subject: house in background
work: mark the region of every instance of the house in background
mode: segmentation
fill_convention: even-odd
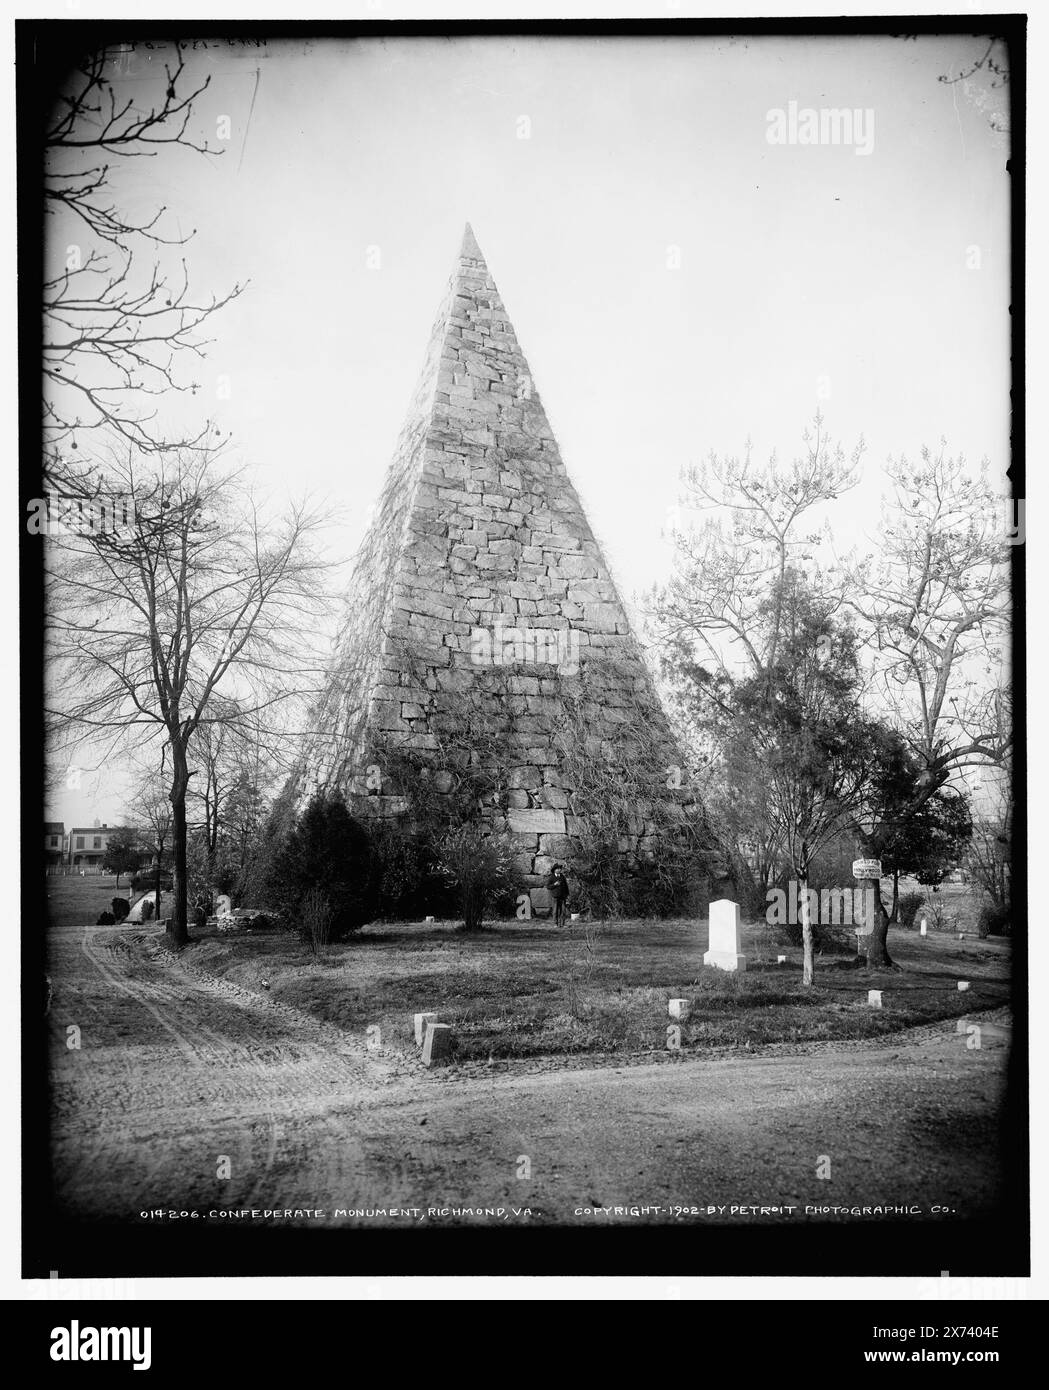
[[[92,827],[72,827],[65,837],[63,862],[67,870],[83,870],[89,873],[99,872],[107,850],[110,838],[115,832],[127,828],[123,826],[110,826],[106,823],[100,823],[96,820]],[[149,849],[143,848],[139,851],[139,867],[146,867],[154,862],[155,856]]]
[[[63,860],[65,847],[65,835],[64,822],[44,822],[44,847],[45,863],[49,868],[61,864]]]
[[[111,828],[106,824],[101,824],[96,820],[92,827],[72,827],[66,837],[65,854],[65,862],[70,867],[97,871],[101,866],[108,844],[109,836],[116,827]]]

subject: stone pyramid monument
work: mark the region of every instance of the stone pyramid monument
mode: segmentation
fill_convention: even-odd
[[[482,814],[492,827],[512,835],[517,873],[528,890],[539,890],[551,864],[615,857],[628,866],[655,859],[669,839],[686,850],[698,873],[714,887],[728,869],[696,798],[689,792],[680,756],[612,577],[566,470],[524,354],[472,230],[467,225],[445,298],[434,323],[424,367],[352,578],[327,687],[313,714],[311,738],[298,785],[300,795],[338,787],[357,815],[405,817],[414,805],[404,784],[407,759],[445,793],[469,774],[483,790]]]

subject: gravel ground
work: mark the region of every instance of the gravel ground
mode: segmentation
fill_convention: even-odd
[[[416,1058],[369,1050],[363,1040],[170,956],[148,929],[80,927],[57,929],[51,939],[53,1161],[60,1214],[71,1218],[137,1221],[154,1209],[198,1210],[202,1220],[247,1220],[207,1212],[256,1210],[294,1213],[257,1220],[307,1225],[406,1225],[414,1222],[699,1223],[717,1218],[754,1222],[856,1219],[849,1211],[805,1215],[805,1207],[914,1206],[916,1215],[972,1217],[992,1215],[1000,1199],[999,1121],[1010,1035],[1008,1011],[971,1016],[981,1029],[979,1048],[953,1021],[861,1043],[817,1043],[674,1058],[663,1054],[473,1064],[427,1073]],[[344,1216],[336,1212],[391,1210],[415,1214]],[[80,1028],[80,1049],[67,1047],[68,1026]]]

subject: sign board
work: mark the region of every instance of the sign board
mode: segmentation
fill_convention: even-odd
[[[858,859],[852,863],[853,876],[859,879],[866,878],[875,878],[880,879],[882,875],[882,869],[880,860],[874,859]]]

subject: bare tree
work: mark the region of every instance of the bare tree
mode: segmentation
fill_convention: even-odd
[[[55,461],[65,450],[80,450],[85,432],[100,431],[145,452],[203,443],[206,425],[182,438],[165,433],[156,407],[168,393],[200,389],[175,374],[179,356],[202,357],[207,341],[199,334],[211,315],[242,293],[240,284],[220,295],[199,295],[191,292],[186,264],[178,250],[192,237],[169,228],[166,207],[136,220],[121,208],[123,165],[178,147],[210,156],[223,153],[193,135],[194,104],[210,83],[210,76],[195,86],[188,76],[182,47],[176,43],[151,96],[138,81],[131,90],[120,80],[117,53],[104,47],[84,57],[62,91],[57,92],[44,130],[45,202],[49,235],[43,299],[44,455]]]
[[[753,746],[741,746],[741,740],[726,740],[704,764],[694,779],[711,823],[717,826],[720,837],[732,854],[735,880],[743,891],[748,911],[764,909],[767,890],[772,886],[784,855],[784,846],[769,805],[772,793],[766,773]]]
[[[819,413],[803,435],[804,451],[785,465],[772,456],[764,466],[754,463],[749,442],[742,458],[710,456],[704,464],[689,469],[684,476],[685,496],[696,511],[718,510],[724,515],[707,521],[698,531],[675,529],[675,572],[668,585],[652,594],[661,644],[698,657],[716,671],[724,671],[729,663],[743,661],[754,673],[774,667],[783,633],[783,612],[774,612],[771,622],[764,606],[768,593],[784,593],[787,569],[806,566],[822,536],[810,525],[806,528],[806,513],[819,504],[836,498],[857,484],[862,439],[849,457],[828,436]]]
[[[229,757],[230,729],[236,725],[236,703],[232,702],[223,712],[221,722],[208,722],[198,726],[189,754],[191,762],[195,764],[196,785],[189,792],[190,801],[202,814],[201,828],[209,871],[213,868],[217,853],[222,809],[236,776]]]
[[[783,624],[776,664],[735,682],[724,743],[727,753],[742,752],[742,758],[761,770],[765,785],[763,812],[797,883],[804,957],[803,984],[812,985],[814,936],[809,883],[813,863],[875,794],[891,735],[865,716],[860,704],[863,680],[857,655],[855,634],[847,622],[832,623],[829,611],[833,604],[789,570],[781,594],[769,593],[763,606]]]
[[[649,600],[651,633],[659,647],[670,707],[682,737],[698,766],[709,768],[709,781],[731,776],[734,820],[722,821],[722,831],[763,890],[786,847],[768,807],[769,785],[752,749],[742,750],[728,737],[733,723],[733,684],[740,676],[763,677],[768,688],[792,623],[789,600],[797,576],[810,568],[822,536],[810,514],[855,486],[864,446],[861,438],[849,455],[828,436],[823,418],[818,413],[803,435],[803,450],[786,464],[773,455],[763,466],[753,459],[749,442],[741,458],[711,455],[704,464],[688,469],[683,478],[685,497],[695,511],[718,513],[696,529],[674,528],[675,571],[668,585],[653,590]],[[842,578],[817,573],[828,621],[842,601]]]
[[[1007,807],[1000,817],[979,818],[975,822],[966,860],[966,867],[972,880],[988,897],[996,908],[1007,909],[1011,901],[1011,808]]]
[[[942,449],[936,454],[924,448],[919,465],[890,460],[888,472],[893,490],[872,556],[815,577],[829,617],[844,606],[860,622],[868,681],[864,704],[899,732],[918,775],[913,791],[902,803],[875,798],[856,802],[849,828],[864,857],[877,859],[943,785],[963,782],[965,769],[1002,762],[1011,744],[1010,713],[1003,645],[1008,635],[1009,577],[1003,503],[990,488],[986,463],[974,471]],[[701,502],[729,509],[733,529],[711,523],[696,536],[678,538],[678,566],[672,584],[654,596],[667,674],[683,697],[695,733],[717,750],[733,723],[732,682],[739,671],[773,673],[787,633],[784,603],[791,590],[782,577],[805,565],[817,536],[805,534],[800,519],[817,501],[832,500],[853,482],[858,449],[850,462],[821,446],[818,430],[807,455],[786,472],[772,463],[764,475],[755,475],[749,461],[721,463],[697,475]],[[875,905],[876,922],[867,940],[868,964],[881,968],[892,964],[886,945],[888,922],[874,879],[860,880]]]
[[[1013,745],[1005,652],[1010,613],[1010,580],[1002,503],[989,486],[986,463],[972,470],[962,457],[949,458],[943,445],[937,454],[924,447],[917,467],[900,458],[887,468],[894,489],[879,532],[879,551],[852,569],[848,605],[862,620],[873,675],[869,695],[903,737],[920,771],[914,793],[887,818],[856,818],[851,828],[866,858],[879,859],[887,844],[902,832],[938,789],[950,782],[961,785],[965,769],[1003,765]],[[862,880],[877,896],[878,920],[868,942],[868,964],[891,965],[886,946],[888,922],[874,880]]]
[[[243,891],[245,872],[263,824],[265,793],[293,765],[298,749],[290,730],[279,737],[273,727],[272,710],[263,721],[249,718],[236,700],[215,703],[214,720],[199,724],[189,751],[191,785],[189,795],[190,832],[196,832],[202,855],[201,870],[209,889],[225,879],[221,889],[238,895]]]
[[[172,805],[164,787],[166,749],[162,748],[156,769],[145,767],[140,772],[130,805],[131,812],[139,828],[139,836],[149,847],[155,858],[155,919],[160,923],[162,906],[162,879],[165,853],[170,848],[174,822]]]
[[[109,489],[126,500],[127,522],[76,526],[51,544],[47,624],[54,657],[48,712],[60,736],[93,739],[113,747],[164,738],[169,756],[175,878],[171,941],[179,947],[187,940],[186,834],[191,743],[204,725],[247,721],[255,728],[271,719],[276,725],[316,689],[320,677],[310,642],[325,604],[323,577],[328,568],[311,545],[320,517],[301,506],[272,523],[262,514],[240,474],[224,471],[205,450],[141,456],[129,447],[102,480],[92,471],[63,470],[59,488],[94,510]]]
[[[973,818],[973,829],[965,861],[965,867],[973,883],[985,893],[994,907],[1002,913],[1010,912],[1012,903],[1013,813],[1011,777],[1011,756],[1005,761],[998,775],[988,778],[980,799],[980,814]]]

